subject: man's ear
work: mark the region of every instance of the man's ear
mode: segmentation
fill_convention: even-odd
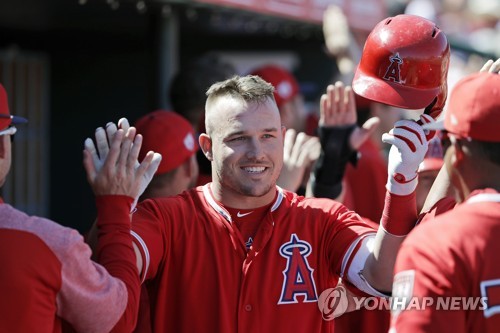
[[[203,133],[199,135],[199,143],[202,150],[207,159],[211,161],[213,160],[212,151],[212,143],[211,139],[207,134]]]

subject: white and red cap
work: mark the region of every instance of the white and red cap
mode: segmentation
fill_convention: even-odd
[[[3,85],[0,84],[0,131],[5,129],[12,124],[17,124],[26,123],[28,120],[22,117],[16,116],[10,114],[7,95]]]
[[[276,103],[279,108],[284,104],[299,94],[300,91],[298,82],[297,81],[292,74],[285,69],[279,66],[275,65],[266,65],[255,70],[250,74],[255,75],[260,77],[267,82],[273,85],[275,89],[274,92],[274,96]]]
[[[139,160],[143,159],[149,150],[162,154],[162,160],[155,174],[162,174],[175,169],[185,162],[189,158],[197,152],[198,148],[198,144],[195,139],[194,131],[190,123],[180,115],[172,111],[158,110],[140,117],[135,124],[138,133],[143,135],[143,141],[139,156]]]

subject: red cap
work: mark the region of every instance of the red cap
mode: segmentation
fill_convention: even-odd
[[[8,127],[9,125],[14,124],[26,123],[28,121],[24,118],[20,117],[11,115],[9,109],[7,95],[3,85],[0,84],[0,131]]]
[[[138,120],[135,125],[138,133],[143,135],[143,142],[139,156],[139,160],[143,159],[148,151],[159,152],[162,156],[162,160],[157,170],[156,174],[162,174],[171,171],[178,167],[199,150],[194,135],[194,131],[190,123],[180,115],[172,111],[158,110],[145,115]]]
[[[258,75],[264,80],[273,85],[275,89],[274,92],[274,97],[279,108],[285,103],[289,101],[293,98],[299,94],[299,85],[297,81],[292,74],[283,68],[275,65],[268,65],[257,69],[253,71],[251,75]]]
[[[467,76],[458,82],[454,87],[451,93],[444,120],[440,122],[424,125],[424,129],[444,129],[449,132],[465,138],[469,138],[481,141],[492,142],[500,142],[500,132],[497,125],[500,124],[500,75],[489,73],[476,73]]]

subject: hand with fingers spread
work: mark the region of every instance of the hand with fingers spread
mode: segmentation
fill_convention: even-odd
[[[370,136],[376,129],[381,121],[376,117],[370,118],[360,127],[356,126],[357,121],[356,104],[353,90],[350,86],[346,86],[341,82],[336,82],[335,85],[328,85],[326,94],[322,95],[320,102],[320,115],[319,126],[330,128],[328,127],[347,128],[352,127],[349,139],[349,145],[353,150],[357,150]]]
[[[352,161],[354,164],[356,160],[356,151],[370,136],[375,130],[379,123],[379,118],[370,118],[361,128],[356,125],[357,118],[354,94],[350,86],[345,87],[342,82],[336,82],[335,85],[328,85],[326,94],[322,95],[320,102],[320,116],[318,133],[320,139],[322,151],[319,159],[315,166],[311,179],[311,188],[314,196],[334,198],[338,197],[341,193],[342,189],[342,180],[347,162]]]
[[[408,195],[414,192],[418,182],[417,171],[420,164],[424,158],[428,148],[428,142],[424,131],[421,125],[414,121],[410,120],[401,120],[396,122],[394,128],[382,136],[382,141],[391,144],[388,161],[388,179],[386,187],[390,193],[403,196]],[[421,115],[420,122],[425,123],[433,122],[433,118],[427,115]]]
[[[135,199],[133,206],[134,208],[138,199],[151,180],[161,160],[161,155],[149,151],[142,163],[137,160],[142,141],[142,135],[136,135],[136,131],[134,127],[125,126],[127,130],[121,129],[117,129],[116,125],[109,122],[105,129],[98,128],[95,135],[97,150],[93,142],[90,138],[85,141],[84,158],[84,165],[87,172],[88,181],[96,195],[124,195],[129,196]]]
[[[288,129],[285,135],[284,142],[284,157],[283,166],[277,184],[284,189],[296,192],[299,188],[304,176],[304,174],[308,167],[319,157],[321,148],[318,138],[316,137],[309,136],[302,132],[298,133],[293,129]]]

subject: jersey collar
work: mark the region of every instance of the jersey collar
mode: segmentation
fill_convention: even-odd
[[[203,186],[203,193],[206,200],[209,204],[216,212],[224,217],[228,222],[232,223],[232,219],[230,214],[228,213],[226,209],[221,206],[214,198],[212,193],[210,189],[210,184],[212,183],[208,183]],[[282,201],[284,196],[282,188],[276,185],[276,189],[278,193],[275,201],[271,207],[269,212],[274,212],[280,205]]]
[[[466,201],[466,203],[471,204],[469,203],[488,202],[500,202],[500,193],[499,193],[492,189],[483,189],[485,190],[480,190],[472,192],[469,197]]]

